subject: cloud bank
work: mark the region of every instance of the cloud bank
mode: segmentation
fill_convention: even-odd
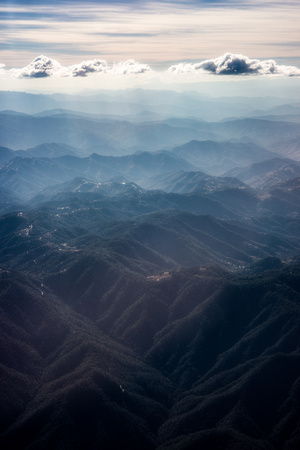
[[[132,59],[122,62],[116,63],[110,66],[105,60],[95,59],[82,62],[78,64],[67,66],[63,66],[57,61],[42,55],[36,58],[27,66],[19,69],[15,68],[10,70],[9,72],[13,77],[20,78],[35,78],[58,77],[84,77],[96,74],[131,75],[138,75],[151,72],[151,69],[149,65],[139,63]]]
[[[4,64],[0,64],[0,76],[7,76],[11,78],[25,79],[50,78],[81,78],[99,75],[107,75],[111,77],[141,77],[146,74],[151,75],[159,75],[148,65],[137,62],[133,59],[121,62],[110,64],[106,61],[102,59],[95,59],[84,61],[75,65],[63,66],[57,61],[42,55],[36,58],[28,65],[22,68],[14,68],[9,70]],[[186,80],[197,77],[204,74],[208,74],[220,76],[228,75],[241,76],[251,76],[255,75],[266,76],[285,76],[292,77],[300,76],[300,69],[294,66],[279,65],[273,60],[265,60],[251,59],[245,55],[239,54],[225,53],[224,55],[214,59],[209,59],[196,63],[181,63],[171,66],[165,71],[159,74],[163,76],[169,75],[174,76],[184,76]]]
[[[222,56],[214,59],[209,59],[195,64],[187,63],[182,63],[171,66],[168,70],[168,72],[176,75],[183,75],[188,74],[193,75],[207,73],[218,75],[273,75],[296,76],[300,76],[300,69],[296,67],[292,66],[279,65],[273,60],[265,60],[251,59],[245,55],[239,54],[226,53]]]

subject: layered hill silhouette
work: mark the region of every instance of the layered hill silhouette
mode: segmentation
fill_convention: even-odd
[[[243,169],[233,169],[228,171],[226,175],[236,177],[243,181],[251,187],[263,189],[270,188],[282,182],[294,179],[295,178],[299,178],[300,172],[300,164],[298,161],[294,161],[290,159],[272,158],[272,159],[250,165],[250,166]]]
[[[209,175],[201,171],[194,171],[192,172],[180,170],[182,171],[168,173],[163,175],[159,175],[153,178],[147,179],[142,183],[149,189],[160,189],[166,192],[174,192],[181,193],[194,192],[209,193],[223,190],[224,188],[241,189],[249,189],[247,185],[246,185],[236,178],[232,177],[218,177]]]
[[[1,113],[0,131],[1,137],[0,145],[7,146],[14,149],[33,147],[48,142],[53,142],[66,144],[86,150],[90,148],[98,148],[101,153],[101,148],[112,147],[128,153],[128,149],[137,148],[155,150],[174,145],[179,142],[183,143],[193,138],[199,138],[203,136],[212,136],[212,134],[196,127],[192,128],[188,126],[171,126],[162,122],[136,124],[123,120],[102,119],[98,120],[77,116],[62,116],[38,117],[26,115],[20,115]]]
[[[299,136],[293,139],[282,139],[278,142],[276,144],[275,142],[273,147],[275,151],[279,153],[283,156],[289,158],[299,161],[300,159],[300,140]]]
[[[201,141],[193,140],[183,145],[176,147],[171,152],[180,157],[185,159],[192,164],[200,169],[213,175],[222,175],[228,170],[238,167],[245,167],[252,163],[257,163],[276,156],[269,151],[251,143],[235,143],[229,142]]]
[[[16,150],[30,148],[46,143],[57,143],[69,145],[90,154],[92,149],[100,154],[102,149],[107,153],[107,148],[117,149],[122,154],[130,153],[134,150],[146,150],[151,151],[175,147],[193,140],[203,141],[207,140],[218,141],[231,140],[246,143],[252,142],[256,145],[271,150],[277,144],[277,152],[281,153],[277,143],[284,140],[293,140],[299,138],[299,123],[247,118],[216,122],[205,122],[193,119],[148,121],[138,123],[114,118],[94,118],[83,116],[66,114],[45,116],[34,116],[2,111],[0,115],[0,145]],[[236,150],[239,156],[241,151]]]
[[[105,156],[94,154],[89,157],[84,158],[68,155],[63,156],[59,158],[43,158],[17,157],[0,166],[0,185],[12,191],[25,199],[30,198],[43,188],[57,184],[63,181],[69,181],[76,177],[85,177],[92,180],[99,181],[106,181],[116,177],[126,177],[131,181],[138,182],[148,177],[168,172],[171,170],[178,170],[183,168],[187,170],[194,168],[188,162],[171,154],[166,152],[152,153],[143,152],[121,157]]]
[[[170,90],[155,90],[134,88],[121,91],[109,90],[99,92],[90,90],[76,95],[58,93],[49,95],[33,93],[0,91],[0,99],[3,110],[14,110],[24,114],[53,114],[52,110],[68,110],[76,114],[136,117],[151,113],[151,115],[164,116],[168,119],[175,117],[186,118],[195,117],[210,121],[226,119],[230,117],[248,117],[260,115],[299,115],[299,104],[292,94],[290,98],[269,96],[261,97],[238,96],[234,97],[222,96],[218,98],[212,98],[197,92],[177,92]]]

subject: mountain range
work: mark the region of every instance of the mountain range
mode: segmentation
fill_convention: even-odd
[[[274,145],[282,140],[282,135],[286,139],[297,139],[299,135],[299,125],[293,122],[279,121],[275,122],[270,120],[249,118],[242,118],[218,122],[206,122],[192,119],[148,121],[138,123],[110,118],[92,118],[84,116],[66,114],[43,116],[42,117],[6,112],[1,112],[0,117],[0,145],[11,148],[15,150],[33,147],[45,143],[54,143],[66,144],[78,148],[85,152],[97,148],[99,153],[109,147],[116,149],[122,154],[131,152],[135,150],[157,150],[171,148],[180,144],[184,144],[190,140],[213,140],[217,141],[230,140],[237,140],[241,142],[252,142],[257,145],[272,149]],[[280,154],[280,148],[276,151]]]
[[[228,176],[236,177],[243,181],[253,188],[265,189],[282,182],[297,178],[300,176],[300,162],[285,158],[285,159],[276,157],[276,158],[269,159],[259,163],[255,163],[245,168],[241,168],[233,169],[227,172]]]
[[[6,450],[43,449],[164,450],[225,449],[297,450],[300,445],[300,256],[300,182],[298,146],[299,123],[287,120],[288,114],[297,117],[299,105],[289,99],[209,98],[196,93],[160,92],[137,90],[84,93],[77,98],[63,94],[40,95],[1,92],[0,137],[0,447]]]

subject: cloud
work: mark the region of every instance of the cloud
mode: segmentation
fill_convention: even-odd
[[[151,72],[151,69],[149,65],[139,63],[132,59],[129,59],[129,60],[115,64],[114,65],[111,70],[111,73],[116,74],[128,75],[133,74],[135,75],[147,73],[147,72]]]
[[[18,78],[42,78],[49,77],[53,75],[63,67],[55,60],[42,55],[36,58],[27,66],[23,68],[19,69],[11,69],[9,72],[14,76]]]
[[[15,68],[10,70],[9,72],[13,77],[20,78],[35,78],[58,77],[85,77],[91,75],[99,74],[124,75],[137,75],[144,74],[152,71],[149,65],[139,63],[132,59],[122,62],[116,63],[110,66],[105,60],[99,59],[95,59],[81,62],[81,63],[68,66],[63,66],[55,60],[42,55],[36,58],[27,66],[19,69]]]
[[[210,59],[197,63],[182,63],[171,66],[168,70],[168,72],[176,75],[188,74],[193,75],[204,73],[211,73],[217,75],[275,75],[296,76],[300,76],[300,69],[296,67],[292,66],[279,65],[273,60],[265,60],[251,59],[248,57],[241,54],[236,54],[226,53],[222,56],[214,59]]]
[[[97,59],[86,61],[81,62],[81,63],[69,66],[63,67],[55,74],[58,76],[82,77],[97,73],[107,73],[109,69],[107,62],[105,60]]]

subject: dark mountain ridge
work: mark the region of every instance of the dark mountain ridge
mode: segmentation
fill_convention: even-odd
[[[213,267],[188,269],[162,275],[161,278],[141,278],[129,273],[122,277],[110,276],[110,290],[98,292],[99,282],[90,286],[90,304],[82,291],[69,291],[71,278],[65,285],[60,298],[52,294],[48,286],[62,286],[59,280],[50,279],[41,283],[11,271],[2,270],[0,274],[1,292],[1,321],[5,330],[2,334],[3,349],[10,348],[2,356],[1,385],[6,387],[2,392],[1,448],[52,447],[80,448],[87,443],[92,448],[100,444],[102,448],[163,449],[219,448],[230,449],[237,445],[241,448],[296,449],[299,442],[299,392],[297,388],[299,379],[299,266],[288,266],[283,269],[245,277],[232,275]],[[99,265],[89,275],[98,279]],[[118,433],[113,432],[118,422]]]

